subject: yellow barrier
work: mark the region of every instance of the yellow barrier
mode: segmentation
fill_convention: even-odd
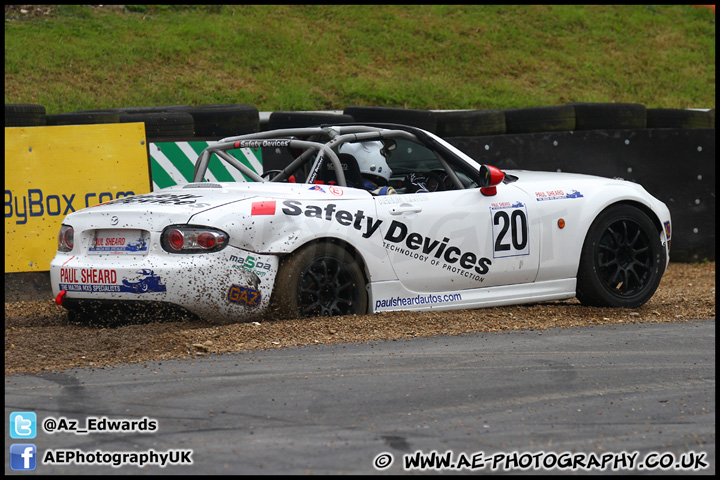
[[[113,199],[134,194],[149,193],[151,189],[144,123],[125,123],[73,126],[29,127],[5,127],[5,273],[47,271],[57,248],[57,233],[66,214]]]

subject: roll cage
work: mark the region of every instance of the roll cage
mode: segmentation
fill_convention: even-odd
[[[404,140],[418,144],[431,150],[455,189],[468,188],[468,181],[464,182],[459,178],[456,169],[472,180],[473,186],[482,185],[482,177],[479,170],[425,131],[412,127],[388,124],[344,124],[342,125],[281,129],[224,138],[209,146],[201,152],[196,162],[193,178],[193,182],[203,182],[210,160],[213,154],[236,169],[255,182],[285,182],[300,169],[308,171],[305,183],[313,183],[316,175],[325,162],[330,162],[333,166],[338,186],[349,186],[336,151],[341,144],[362,141],[381,141],[385,146],[386,151],[391,152],[398,142]],[[286,148],[293,152],[294,157],[282,170],[274,171],[272,178],[268,178],[267,173],[259,175],[228,152],[240,148]]]

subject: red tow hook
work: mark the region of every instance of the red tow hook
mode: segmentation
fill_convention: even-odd
[[[56,304],[62,306],[62,305],[64,298],[64,297],[67,292],[66,290],[61,290],[57,296],[56,295],[55,302]]]

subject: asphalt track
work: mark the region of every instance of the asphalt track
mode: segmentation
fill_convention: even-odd
[[[533,470],[535,462],[559,462],[587,454],[620,461],[618,473],[715,474],[715,320],[683,323],[637,324],[421,338],[377,343],[303,347],[212,356],[189,361],[174,361],[5,377],[6,426],[11,412],[36,412],[39,425],[50,419],[78,420],[78,428],[88,427],[92,418],[157,420],[155,432],[46,433],[41,426],[35,440],[12,440],[6,427],[5,474],[358,474],[411,473],[402,464],[413,455],[450,454],[451,463],[468,468],[488,459],[488,464],[474,473],[550,473],[545,469]],[[192,465],[166,466],[51,465],[42,462],[51,451],[56,458],[60,449],[85,455],[106,452],[191,451]],[[16,442],[36,444],[40,459],[34,472],[11,471],[8,447]],[[698,459],[708,467],[701,470],[626,469],[634,452],[636,464]],[[556,473],[598,473],[602,470],[563,469]],[[472,472],[468,469],[445,469],[426,472]],[[100,454],[99,459],[120,458]],[[498,462],[494,471],[489,459]]]

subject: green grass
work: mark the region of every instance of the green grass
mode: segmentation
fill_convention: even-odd
[[[425,109],[509,108],[556,105],[571,102],[638,102],[650,108],[715,108],[715,16],[711,10],[689,6],[539,5],[512,6],[426,5],[341,6],[285,5],[280,6],[129,6],[124,10],[83,6],[56,6],[48,16],[5,15],[5,103],[35,103],[45,105],[48,113],[119,107],[182,104],[250,103],[262,111],[285,110],[341,110],[353,104]]]

